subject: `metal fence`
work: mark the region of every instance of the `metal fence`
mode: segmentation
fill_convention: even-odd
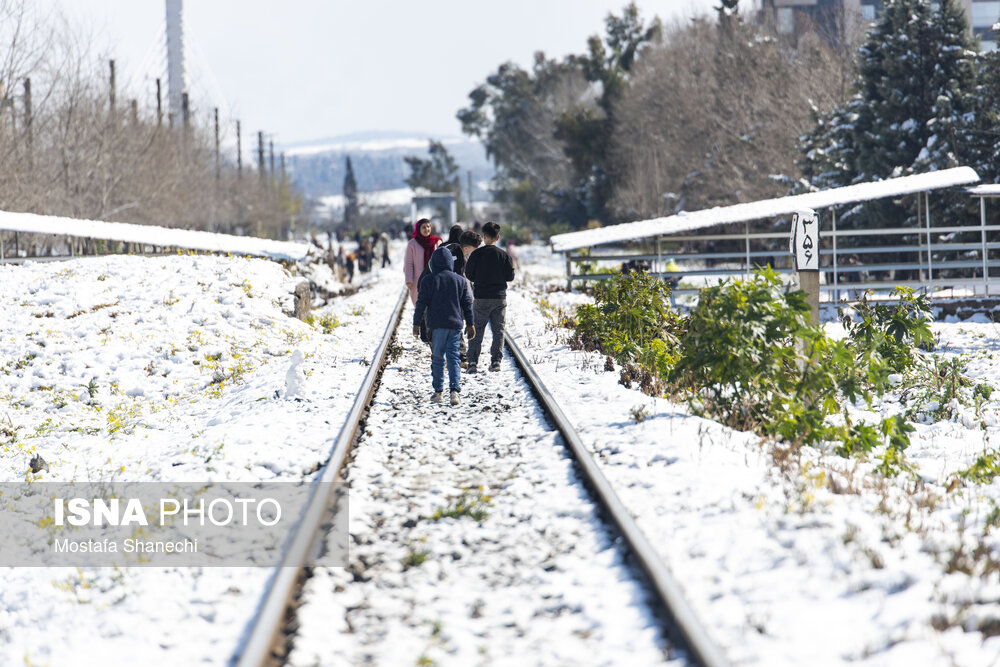
[[[979,224],[933,227],[919,227],[837,230],[835,215],[821,215],[821,300],[827,302],[856,299],[867,289],[879,294],[903,285],[924,291],[932,297],[986,297],[1000,293],[1000,225],[986,225],[984,214]],[[678,283],[673,292],[678,295],[696,294],[701,286],[729,276],[745,276],[758,266],[771,265],[778,273],[789,274],[793,272],[787,231],[754,231],[748,222],[739,230],[715,233],[665,236],[626,246],[606,246],[588,251],[577,251],[566,254],[568,285],[611,277],[604,270],[630,262],[644,262],[647,272]]]

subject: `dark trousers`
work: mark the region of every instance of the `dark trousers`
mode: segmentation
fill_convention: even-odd
[[[458,349],[461,338],[461,330],[443,329],[433,329],[432,334],[432,387],[435,392],[443,392],[444,384],[444,369],[447,365],[450,391],[460,392],[460,380],[461,374]]]
[[[493,299],[484,299],[478,298],[474,300],[473,311],[476,334],[469,344],[467,358],[470,365],[477,364],[479,357],[487,323],[489,324],[492,334],[491,351],[491,362],[502,359],[503,336],[504,332],[506,304],[505,298]]]

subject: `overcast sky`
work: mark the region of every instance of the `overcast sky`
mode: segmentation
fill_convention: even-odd
[[[184,15],[189,87],[195,111],[207,115],[217,105],[224,116],[242,119],[245,135],[263,129],[282,145],[360,132],[394,130],[452,136],[461,134],[455,111],[467,105],[467,94],[507,59],[526,67],[539,49],[552,58],[585,51],[587,36],[603,32],[603,21],[609,12],[620,13],[624,0],[420,0],[184,0]],[[144,104],[153,105],[156,77],[165,79],[164,0],[43,0],[64,13],[73,25],[97,37],[98,54],[116,58],[119,80]],[[670,22],[710,11],[716,0],[638,0],[641,15],[648,20],[655,15]]]

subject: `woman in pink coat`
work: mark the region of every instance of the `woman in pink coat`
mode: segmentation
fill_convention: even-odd
[[[429,219],[423,218],[415,223],[414,230],[406,248],[403,265],[405,282],[409,290],[411,301],[415,306],[418,290],[418,280],[426,267],[433,252],[442,241],[440,237],[432,234],[432,227]]]

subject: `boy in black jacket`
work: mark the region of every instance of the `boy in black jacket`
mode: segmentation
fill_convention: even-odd
[[[467,373],[473,374],[477,372],[477,365],[487,321],[489,322],[492,334],[490,371],[499,371],[502,352],[506,305],[506,292],[507,282],[514,280],[514,269],[509,255],[496,245],[500,237],[500,226],[494,222],[487,222],[482,228],[484,245],[473,252],[466,262],[465,275],[473,284],[473,292],[475,299],[473,308],[475,335],[469,344]]]
[[[446,357],[447,362],[452,406],[460,405],[460,389],[459,342],[461,338],[463,320],[467,324],[466,334],[470,339],[476,334],[473,325],[473,302],[464,278],[453,272],[454,260],[452,253],[446,247],[439,247],[432,255],[428,263],[430,274],[421,279],[414,313],[413,326],[414,336],[420,336],[420,323],[426,310],[428,327],[431,331],[432,353],[432,386],[434,392],[431,399],[433,403],[441,403],[443,399],[443,374]]]

